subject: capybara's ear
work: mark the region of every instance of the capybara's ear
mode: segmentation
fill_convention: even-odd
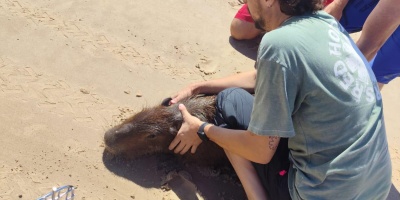
[[[169,98],[166,98],[162,101],[161,105],[164,106],[169,106],[170,105],[170,101],[173,99],[171,97],[167,97]]]

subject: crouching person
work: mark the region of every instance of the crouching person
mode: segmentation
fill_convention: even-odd
[[[248,121],[241,121],[245,126],[240,127],[211,125],[203,122],[188,113],[183,105],[178,106],[184,118],[182,126],[169,148],[176,153],[196,152],[197,147],[208,140],[215,142],[224,149],[242,183],[245,191],[249,199],[368,199],[386,199],[391,186],[391,164],[384,124],[381,98],[375,77],[367,66],[367,62],[348,35],[334,18],[322,11],[322,0],[247,0],[248,8],[255,22],[266,31],[259,48],[255,70],[221,79],[192,84],[180,92],[173,98],[172,103],[176,103],[184,96],[194,93],[218,93],[229,87],[240,87],[254,94],[254,100],[241,101],[241,95],[234,95],[233,101],[219,97],[218,104],[223,103],[234,109],[244,105],[250,105],[252,111],[247,115]],[[233,117],[226,113],[221,115],[222,119],[220,124],[231,123]],[[231,89],[223,92],[220,97],[232,92]],[[244,110],[236,110],[235,113],[248,112]]]

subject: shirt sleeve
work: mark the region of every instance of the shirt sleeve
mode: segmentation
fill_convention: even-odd
[[[295,134],[292,118],[292,114],[294,109],[294,105],[298,89],[298,82],[296,76],[286,67],[274,61],[270,61],[265,59],[259,59],[257,65],[257,76],[255,90],[255,98],[250,122],[248,130],[259,135],[286,137],[293,137]]]

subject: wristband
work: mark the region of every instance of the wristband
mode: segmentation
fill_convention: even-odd
[[[210,123],[204,122],[199,128],[199,130],[197,132],[198,135],[202,141],[209,141],[209,139],[205,133],[204,130],[205,126],[209,124]]]

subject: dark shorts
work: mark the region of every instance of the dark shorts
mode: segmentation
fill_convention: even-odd
[[[400,27],[398,27],[392,35],[388,39],[377,53],[375,57],[370,63],[372,69],[375,75],[378,82],[386,84],[395,78],[400,76]],[[339,23],[350,33],[361,31],[364,24],[368,16],[376,6],[379,0],[350,0],[343,11],[343,15]]]
[[[400,27],[398,27],[392,35],[388,39],[378,52],[374,59],[370,62],[373,71],[375,75],[378,82],[386,84],[395,78],[400,76]]]
[[[254,97],[251,94],[244,90],[239,88],[229,88],[219,93],[217,97],[216,109],[217,109],[215,120],[215,124],[221,127],[232,129],[236,129],[247,130],[250,120],[253,104]],[[263,164],[253,163],[253,165],[256,170],[266,192],[270,200],[291,200],[288,188],[288,172],[290,165],[289,159],[288,138],[281,138],[277,149],[272,159],[269,164]]]
[[[340,24],[348,31],[346,32],[352,33],[361,31],[364,24],[367,18],[379,1],[380,0],[349,0],[346,6],[343,11],[342,17],[340,20]]]

